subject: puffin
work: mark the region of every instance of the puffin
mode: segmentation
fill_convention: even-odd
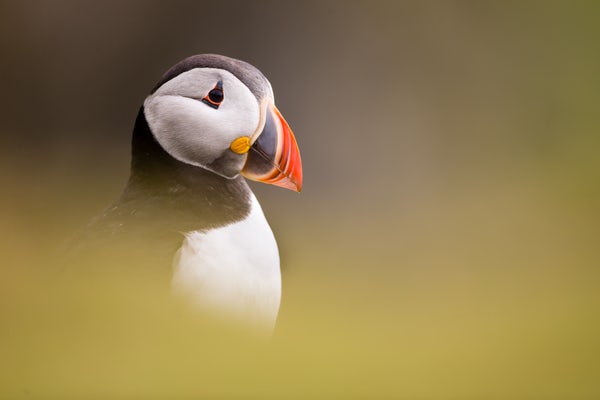
[[[199,54],[186,58],[167,70],[145,99],[138,112],[132,133],[130,175],[120,197],[88,225],[78,241],[93,249],[93,261],[166,277],[171,290],[199,309],[226,321],[235,321],[270,334],[274,331],[281,300],[281,274],[277,242],[258,201],[245,179],[266,183],[299,192],[302,187],[302,163],[297,143],[291,128],[275,105],[273,90],[269,81],[257,68],[246,62],[217,54]]]

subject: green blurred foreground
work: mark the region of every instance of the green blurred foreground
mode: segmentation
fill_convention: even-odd
[[[285,249],[284,300],[277,332],[268,344],[202,319],[168,297],[164,282],[132,277],[118,269],[70,278],[44,267],[43,253],[35,253],[46,231],[31,230],[28,222],[43,215],[6,215],[3,241],[5,258],[1,278],[0,398],[197,398],[202,397],[307,398],[397,397],[410,398],[594,398],[600,395],[598,257],[596,223],[590,213],[597,207],[592,194],[575,183],[569,192],[556,193],[550,184],[528,185],[527,176],[504,181],[497,177],[472,190],[459,186],[410,207],[411,215],[374,212],[344,220],[352,212],[342,209],[321,216],[316,205],[311,211],[316,220],[297,218],[286,222],[287,229],[278,232]]]

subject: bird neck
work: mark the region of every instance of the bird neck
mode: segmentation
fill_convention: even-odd
[[[160,145],[152,133],[145,118],[142,106],[137,116],[132,139],[132,157],[130,178],[120,201],[122,203],[143,198],[146,204],[158,210],[167,217],[172,218],[174,210],[179,216],[186,215],[193,220],[213,226],[225,225],[244,218],[250,211],[250,189],[241,175],[233,179],[224,178],[208,170],[178,161],[166,152]]]

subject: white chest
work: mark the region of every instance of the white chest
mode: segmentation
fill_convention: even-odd
[[[281,293],[281,280],[277,244],[260,206],[253,194],[251,211],[247,218],[240,222],[205,232],[196,231],[186,234],[186,238],[174,261],[174,273],[172,282],[174,290],[189,298],[202,309],[226,318],[242,322],[270,332],[274,328],[280,303]]]

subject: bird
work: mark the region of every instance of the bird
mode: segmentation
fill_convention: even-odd
[[[140,274],[166,275],[171,290],[201,310],[260,330],[269,334],[274,331],[281,300],[281,274],[277,242],[257,199],[246,181],[248,179],[300,192],[302,187],[302,164],[298,145],[291,128],[275,105],[273,90],[269,81],[256,67],[244,61],[216,54],[198,54],[183,59],[165,72],[145,99],[138,112],[132,133],[130,175],[120,197],[87,225],[74,248],[93,248],[94,262],[121,265],[132,264]]]

